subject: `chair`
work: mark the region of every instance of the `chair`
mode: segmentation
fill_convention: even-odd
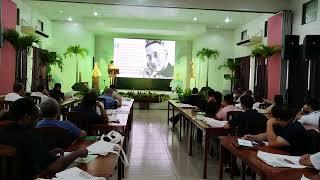
[[[0,143],[0,179],[9,179],[22,180],[21,173],[20,173],[18,161],[16,155],[16,149],[13,147],[5,145],[1,145]]]
[[[0,110],[7,109],[5,110],[10,110],[10,108],[13,102],[11,101],[0,101]]]
[[[35,96],[27,96],[27,98],[33,101],[36,105],[40,105],[41,101],[41,97]]]
[[[73,123],[78,127],[81,129],[86,131],[88,135],[95,135],[104,134],[110,131],[112,129],[108,127],[107,123],[99,124],[90,124],[90,118],[89,118],[87,113],[81,112],[68,112],[67,115],[67,119]]]
[[[60,148],[64,149],[71,145],[73,143],[74,139],[72,139],[71,135],[64,129],[59,127],[49,126],[47,127],[35,128],[34,131],[43,137],[48,146],[49,151],[50,150],[56,148]]]

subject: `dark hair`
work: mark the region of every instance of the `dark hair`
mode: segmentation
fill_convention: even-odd
[[[45,88],[43,84],[39,84],[41,85],[38,85],[37,90],[38,92],[42,92]]]
[[[54,89],[61,88],[61,84],[59,83],[55,83],[54,85]]]
[[[37,116],[39,115],[39,109],[33,102],[33,101],[27,98],[21,98],[13,102],[10,108],[10,116],[13,121],[17,121],[21,119],[24,115],[28,115]]]
[[[228,94],[224,96],[224,101],[229,105],[234,105],[233,95],[229,94]]]
[[[209,98],[210,97],[213,97],[215,95],[215,91],[213,89],[209,89],[207,94]]]
[[[284,104],[283,101],[283,97],[280,95],[275,95],[274,98],[275,105],[280,105]]]
[[[293,116],[293,115],[288,106],[283,104],[281,105],[276,105],[272,108],[271,112],[273,117],[276,118],[278,118],[282,120],[283,121],[288,121],[292,120]]]
[[[222,93],[221,93],[217,91],[215,91],[214,94],[214,96],[216,100],[216,102],[220,104],[222,100]]]
[[[319,109],[319,105],[317,100],[313,98],[309,100],[304,103],[309,106],[314,110],[318,110]]]
[[[24,89],[24,85],[21,83],[15,83],[13,86],[13,92],[17,93]]]
[[[252,108],[254,103],[254,99],[249,95],[242,95],[244,96],[240,97],[240,101],[241,105],[245,106],[247,108]]]
[[[254,95],[254,101],[257,102],[262,102],[263,100],[262,101],[262,96],[258,94],[256,95]]]
[[[40,108],[42,115],[44,118],[48,118],[56,116],[60,113],[60,110],[58,102],[55,99],[51,98],[47,98],[46,100],[40,103]]]
[[[193,88],[192,90],[192,94],[197,94],[198,93],[198,89],[197,88]]]
[[[248,90],[247,89],[246,94],[251,95],[254,93],[250,90]]]
[[[96,92],[92,91],[90,92],[83,97],[82,103],[86,109],[87,108],[90,109],[96,105],[96,101],[98,100],[98,96]]]
[[[111,90],[112,89],[116,89],[116,86],[114,85],[110,85]]]

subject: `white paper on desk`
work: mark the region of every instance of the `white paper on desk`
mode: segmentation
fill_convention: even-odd
[[[111,143],[101,140],[99,141],[98,141],[94,143],[87,147],[87,148],[89,152],[89,154],[93,154],[105,156],[109,154],[109,153],[114,151],[115,145],[116,144]]]
[[[90,162],[99,156],[97,155],[90,155],[90,153],[87,157],[83,158],[78,158],[74,161],[80,163],[85,163],[86,164]]]
[[[76,167],[75,167],[64,170],[58,173],[56,173],[56,177],[58,177],[53,179],[62,180],[105,180],[105,178],[101,177],[97,177],[93,176],[82,170]]]
[[[302,174],[301,180],[310,180],[310,179],[306,177],[303,175]]]
[[[238,138],[237,141],[238,141],[238,145],[246,147],[253,147],[253,146],[252,142],[247,140],[241,139]]]
[[[117,122],[121,120],[114,114],[110,116],[108,116],[108,121],[111,122]]]
[[[212,127],[224,127],[227,122],[228,121],[222,121],[211,118],[205,117],[205,120],[208,125]]]
[[[178,107],[183,108],[196,108],[196,106],[192,106],[194,105],[180,103],[179,105],[178,103]]]
[[[258,151],[257,157],[263,161],[267,164],[273,167],[279,167],[296,168],[305,168],[308,166],[304,166],[299,163],[300,156],[290,156],[277,154],[269,153],[261,151]]]

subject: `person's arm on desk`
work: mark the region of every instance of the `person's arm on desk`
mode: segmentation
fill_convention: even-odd
[[[277,136],[274,130],[274,126],[277,126],[279,122],[275,119],[274,118],[270,118],[267,123],[267,130],[266,135],[267,133],[267,138],[269,145],[269,146],[276,147],[281,147],[290,146],[289,142],[288,142],[280,136]]]
[[[103,106],[98,100],[96,103],[96,106],[100,109],[101,115],[106,122],[108,119],[108,117],[106,111]]]
[[[48,175],[53,175],[65,169],[75,160],[80,157],[86,157],[88,154],[88,150],[86,149],[79,149],[66,156],[59,158],[55,161],[50,164],[49,165],[47,169],[40,173],[39,177],[42,177]]]
[[[260,133],[262,134],[255,135],[251,135],[249,134],[244,136],[245,139],[251,141],[266,141],[267,139],[267,133]]]
[[[320,170],[320,152],[317,153],[312,155],[308,154],[303,155],[300,159],[300,161],[299,159],[300,164],[307,166],[313,167],[318,170]]]

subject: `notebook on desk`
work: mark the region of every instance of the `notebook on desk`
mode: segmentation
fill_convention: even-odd
[[[262,151],[258,151],[257,157],[264,162],[269,165],[273,167],[277,167],[296,168],[305,168],[308,166],[301,165],[299,162],[300,156],[292,156],[276,154],[264,152]]]

